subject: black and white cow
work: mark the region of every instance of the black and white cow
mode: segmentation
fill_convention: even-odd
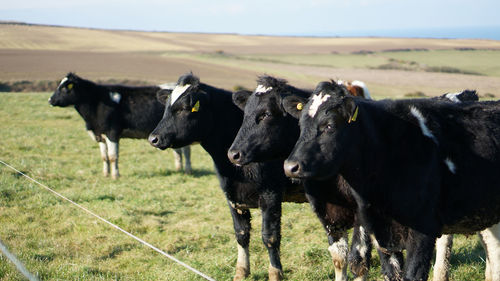
[[[358,213],[366,227],[373,233],[380,249],[387,250],[407,248],[407,259],[402,280],[427,280],[435,238],[444,233],[472,233],[492,226],[500,221],[500,178],[494,173],[500,166],[500,131],[498,127],[500,120],[500,102],[482,102],[459,104],[428,99],[391,101],[371,101],[338,94],[341,90],[334,82],[317,88],[301,114],[300,123],[301,131],[299,139],[284,166],[286,174],[292,177],[321,179],[341,174],[350,185],[358,206]],[[400,238],[389,234],[386,222],[383,218],[392,219],[408,227],[408,232]]]
[[[73,73],[69,73],[62,81],[54,93],[49,99],[49,103],[53,106],[65,107],[72,105],[83,118],[88,132],[92,139],[99,143],[103,165],[103,176],[108,176],[111,168],[111,174],[114,179],[119,178],[118,161],[119,138],[137,138],[146,139],[162,117],[164,106],[157,101],[156,93],[163,88],[159,86],[136,87],[117,85],[110,85],[98,84],[80,77]],[[174,151],[176,170],[182,169],[182,151],[185,157],[185,173],[191,173],[190,147],[187,146]]]
[[[301,104],[305,104],[312,92],[296,88],[288,84],[285,80],[263,75],[257,81],[258,86],[254,92],[240,92],[233,95],[233,102],[244,111],[243,123],[228,153],[229,159],[237,165],[245,165],[252,162],[260,162],[272,160],[284,161],[291,151],[299,136],[300,130],[297,117],[284,110],[284,104],[295,103],[295,110],[299,112]],[[364,229],[358,225],[354,228],[353,239],[350,252],[348,251],[347,230],[356,224],[355,220],[356,204],[344,180],[340,177],[334,177],[326,180],[306,180],[302,181],[306,192],[306,196],[316,214],[322,223],[328,237],[329,248],[335,268],[335,280],[347,280],[346,272],[348,256],[354,276],[362,280],[368,270],[371,252],[370,238]],[[356,89],[356,93],[368,92],[361,89]],[[318,185],[324,188],[317,188]]]
[[[485,280],[490,281],[500,281],[500,240],[497,238],[500,237],[500,223],[479,232],[478,235],[486,254],[486,259]],[[436,240],[436,256],[435,263],[433,267],[433,281],[447,281],[449,278],[449,270],[451,254],[451,250],[453,242],[453,235],[449,234],[444,234]],[[461,104],[465,102],[479,101],[479,98],[475,90],[465,90],[457,93],[448,93],[436,98],[442,100],[446,100]]]
[[[152,145],[161,149],[180,147],[196,142],[200,143],[213,159],[220,186],[226,197],[233,220],[235,234],[238,245],[238,256],[234,280],[241,280],[250,274],[249,256],[250,222],[251,216],[249,208],[260,208],[262,212],[262,239],[268,251],[270,260],[269,275],[269,280],[282,280],[283,274],[279,251],[281,236],[281,205],[283,201],[304,203],[306,199],[301,185],[293,184],[284,174],[282,167],[283,161],[272,161],[264,163],[255,163],[243,166],[234,166],[227,157],[227,152],[242,123],[243,113],[232,101],[233,94],[228,91],[216,88],[200,82],[198,78],[190,73],[180,77],[177,85],[173,92],[164,96],[160,94],[158,99],[166,103],[163,118],[150,136],[149,140]]]

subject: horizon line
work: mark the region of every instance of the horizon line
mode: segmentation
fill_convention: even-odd
[[[190,31],[179,31],[157,30],[118,28],[87,27],[81,26],[39,23],[10,20],[0,20],[0,25],[14,25],[37,26],[60,28],[70,28],[91,30],[114,31],[139,32],[165,33],[186,34],[202,34],[248,36],[284,37],[324,38],[396,38],[419,39],[434,39],[457,40],[465,39],[466,40],[483,40],[500,41],[500,35],[496,36],[498,39],[491,38],[469,37],[437,36],[424,36],[400,35],[396,36],[392,35],[341,35],[341,33],[349,33],[384,32],[398,32],[424,30],[428,31],[435,30],[440,30],[464,28],[470,29],[489,28],[496,28],[498,27],[493,25],[483,26],[470,26],[452,27],[430,28],[424,28],[420,29],[416,28],[396,29],[382,29],[379,31],[372,30],[368,31],[359,30],[339,31],[337,36],[333,34],[329,35],[329,31],[316,32],[316,34],[303,33],[295,34],[289,34],[285,33],[279,34],[249,33],[227,32]]]

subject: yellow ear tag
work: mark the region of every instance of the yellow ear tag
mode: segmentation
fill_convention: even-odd
[[[70,90],[73,88],[73,84],[71,83],[67,85],[67,89]]]
[[[297,110],[301,111],[303,108],[303,104],[302,103],[298,103],[296,106]]]
[[[199,100],[195,103],[195,104],[193,108],[192,107],[192,112],[198,112],[199,110],[200,105]]]
[[[359,110],[359,109],[357,106],[356,108],[353,115],[349,120],[348,123],[355,122],[357,118]]]

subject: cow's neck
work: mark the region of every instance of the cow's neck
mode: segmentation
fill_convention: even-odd
[[[354,130],[356,130],[351,138],[353,140],[350,144],[349,150],[343,162],[340,167],[339,173],[344,177],[351,186],[360,192],[373,180],[368,172],[379,165],[378,161],[381,160],[379,153],[383,154],[378,147],[378,142],[382,139],[381,132],[387,130],[387,115],[377,107],[367,102],[361,101],[358,105],[359,109],[359,113]]]
[[[84,94],[82,99],[74,106],[77,111],[82,117],[85,121],[87,126],[87,130],[91,130],[95,131],[98,126],[97,122],[98,116],[97,117],[98,109],[98,105],[103,99],[108,97],[102,96],[108,93],[106,88],[98,86],[94,84],[88,84],[83,90]],[[102,133],[100,132],[93,132],[96,133]]]
[[[220,93],[211,94],[210,99],[210,104],[213,114],[213,123],[210,132],[201,142],[202,147],[210,154],[214,161],[215,165],[220,168],[225,167],[231,169],[235,169],[234,165],[231,164],[227,156],[227,152],[233,141],[241,125],[243,117],[243,112],[233,104],[231,94],[227,92],[222,92]]]
[[[91,130],[95,133],[100,133],[95,131],[97,129],[96,112],[96,105],[89,102],[81,102],[83,103],[79,103],[74,106],[77,111],[84,120],[86,124],[87,130]]]

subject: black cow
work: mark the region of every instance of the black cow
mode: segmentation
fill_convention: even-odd
[[[119,178],[118,161],[119,138],[147,138],[162,117],[164,106],[157,101],[156,93],[163,88],[159,86],[136,87],[117,85],[109,85],[97,84],[91,81],[83,79],[73,73],[69,73],[62,81],[49,100],[50,105],[64,107],[73,105],[85,121],[87,130],[92,139],[99,143],[103,165],[103,175],[108,177],[111,163],[111,174],[114,179]],[[190,146],[174,151],[177,171],[182,168],[182,151],[185,157],[185,173],[191,173],[190,152]]]
[[[273,160],[284,161],[291,151],[299,136],[300,130],[298,122],[298,116],[302,107],[307,101],[312,92],[298,89],[290,85],[284,80],[264,75],[257,80],[258,86],[254,93],[243,92],[233,95],[234,102],[244,111],[244,117],[242,125],[228,153],[229,158],[234,164],[243,165],[252,162],[259,162]],[[347,280],[346,269],[348,260],[354,275],[361,279],[368,272],[371,253],[371,244],[369,235],[365,230],[356,220],[356,203],[345,180],[341,176],[320,180],[303,180],[306,196],[316,214],[325,228],[330,246],[329,249],[334,263],[336,280]],[[384,276],[394,276],[399,270],[394,267],[395,263],[389,263],[391,255],[394,259],[402,261],[402,253],[392,253],[388,255],[381,253]],[[353,239],[350,252],[347,243],[347,230],[354,226]],[[364,88],[357,89],[354,93],[346,87],[344,93],[356,94],[369,92]],[[286,112],[285,107],[293,108]]]
[[[478,232],[479,239],[485,251],[486,259],[485,280],[492,281],[500,281],[500,238],[500,224],[497,224]],[[451,254],[451,250],[453,242],[453,234],[442,235],[442,236],[436,240],[436,260],[433,266],[433,281],[447,281],[449,278],[449,270]],[[442,100],[448,100],[459,104],[465,102],[478,101],[479,98],[475,90],[463,90],[465,91],[454,93],[448,93],[436,98]]]
[[[407,262],[404,269],[403,280],[427,280],[435,238],[444,233],[470,233],[487,228],[500,221],[500,178],[494,173],[500,166],[500,131],[498,127],[500,120],[500,102],[454,103],[428,99],[390,101],[371,101],[337,94],[342,91],[335,83],[323,83],[317,87],[313,96],[304,108],[300,120],[301,133],[298,141],[284,166],[286,174],[292,177],[321,179],[339,174],[343,176],[350,185],[358,206],[358,212],[365,226],[374,234],[381,250],[407,248]],[[409,228],[400,238],[388,232],[386,221],[392,219]]]
[[[171,94],[163,95],[159,92],[159,100],[166,103],[164,116],[149,138],[151,144],[157,148],[164,149],[171,147],[181,147],[198,141],[213,159],[221,188],[226,197],[233,220],[236,238],[238,245],[238,256],[236,269],[235,280],[240,280],[249,275],[250,271],[248,250],[250,235],[250,213],[249,208],[260,208],[262,212],[262,239],[268,251],[270,260],[269,275],[269,280],[281,280],[283,273],[279,254],[280,238],[281,202],[306,202],[303,189],[300,185],[292,184],[284,174],[282,167],[282,161],[272,161],[264,163],[256,163],[240,167],[232,164],[227,157],[227,152],[239,129],[243,118],[243,112],[232,103],[232,93],[200,82],[198,78],[190,73],[180,77],[177,85]]]

